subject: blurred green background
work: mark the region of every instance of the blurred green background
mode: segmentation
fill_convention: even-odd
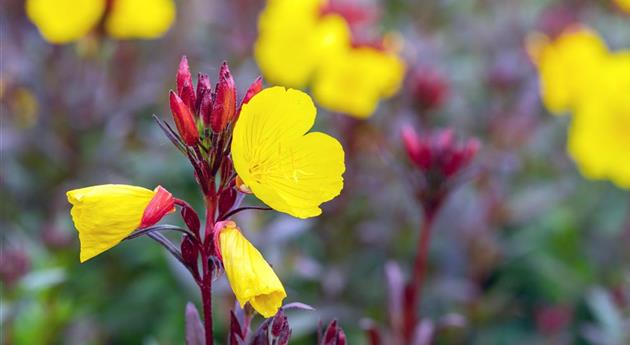
[[[382,31],[398,31],[404,38],[404,54],[410,73],[399,95],[381,105],[373,117],[361,121],[320,110],[317,125],[341,140],[347,153],[345,188],[339,198],[324,205],[324,215],[306,222],[276,213],[252,213],[241,215],[238,222],[273,265],[288,291],[287,302],[300,301],[314,306],[318,311],[289,311],[289,321],[294,330],[292,344],[315,344],[317,322],[338,318],[353,345],[367,343],[359,323],[365,317],[386,324],[387,303],[384,265],[395,260],[408,272],[422,215],[400,173],[408,167],[398,133],[401,125],[410,121],[426,128],[451,127],[463,137],[478,137],[483,145],[474,167],[474,177],[451,196],[437,222],[429,257],[429,277],[424,290],[423,317],[446,321],[436,337],[436,344],[630,344],[630,196],[610,183],[584,180],[566,153],[567,118],[549,116],[539,102],[536,73],[524,49],[525,36],[534,31],[551,30],[569,16],[596,29],[612,49],[630,47],[630,18],[608,1],[438,0],[363,1],[380,9]],[[44,41],[25,14],[23,1],[4,0],[0,6],[1,54],[0,96],[1,100],[0,156],[1,302],[1,344],[183,344],[185,302],[200,300],[188,273],[147,238],[131,240],[82,265],[78,261],[78,241],[71,222],[65,191],[74,187],[110,182],[147,186],[162,185],[200,210],[201,200],[186,160],[177,153],[150,117],[153,113],[170,122],[166,93],[175,85],[175,71],[181,55],[187,55],[193,72],[209,73],[213,82],[221,61],[228,60],[241,94],[259,73],[251,52],[257,29],[256,22],[263,0],[205,1],[178,1],[176,23],[162,39],[120,41],[95,34],[68,45],[52,45]],[[414,99],[412,73],[430,71],[442,76],[449,86],[442,105],[430,111],[420,111]],[[223,277],[215,290],[217,340],[222,343],[233,297]]]

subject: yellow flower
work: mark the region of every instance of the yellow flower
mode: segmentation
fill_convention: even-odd
[[[320,204],[333,198],[339,194],[343,186],[344,152],[339,142],[331,136],[318,132],[305,133],[313,126],[316,114],[316,108],[308,95],[300,91],[281,87],[273,87],[264,90],[257,94],[243,107],[234,129],[231,149],[235,170],[246,186],[261,200],[274,209],[301,218],[307,218],[321,214]]]
[[[313,86],[314,97],[322,106],[331,110],[362,118],[368,117],[375,111],[380,99],[389,97],[396,93],[400,87],[405,73],[405,64],[398,56],[390,52],[368,47],[349,49],[342,53],[338,57],[330,59],[327,64],[323,65],[315,78]]]
[[[105,0],[27,0],[25,4],[27,16],[37,27],[43,37],[49,42],[60,44],[74,41],[84,36],[95,27],[103,15],[105,8]]]
[[[286,293],[281,282],[273,270],[260,253],[241,233],[234,222],[228,221],[218,225],[222,228],[219,234],[219,243],[222,260],[226,275],[232,289],[242,308],[248,301],[254,309],[266,318],[273,317],[281,306]]]
[[[174,22],[176,9],[173,0],[113,0],[111,11],[106,20],[106,28],[108,33],[113,37],[121,39],[153,39],[158,38],[165,34]]]
[[[320,18],[320,7],[323,1],[317,0],[270,0],[260,16],[259,23],[259,35],[255,45],[255,58],[265,78],[275,84],[300,88],[305,87],[317,67],[324,62],[329,55],[337,50],[346,48],[350,42],[350,31],[344,19],[336,15],[330,15]]]
[[[173,196],[160,186],[153,191],[138,186],[108,184],[94,186],[68,191],[67,196],[68,200],[73,206],[71,210],[72,219],[78,231],[81,246],[80,261],[84,262],[113,247],[138,228],[153,225],[167,213],[173,211]]]
[[[598,79],[593,87],[593,92],[579,103],[569,131],[568,144],[568,151],[575,161],[583,175],[591,179],[609,179],[622,188],[630,189],[630,101],[628,97],[630,93],[630,52],[613,54],[609,57],[605,66],[600,69]]]
[[[574,109],[576,103],[592,90],[592,81],[597,77],[598,71],[608,53],[608,49],[596,32],[584,27],[579,27],[567,30],[553,42],[541,35],[537,35],[535,39],[528,41],[528,50],[533,57],[539,71],[541,93],[546,109],[555,114],[561,114]]]
[[[614,1],[620,9],[626,12],[630,13],[630,0],[614,0]]]

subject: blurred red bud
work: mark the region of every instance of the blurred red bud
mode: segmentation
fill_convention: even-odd
[[[323,336],[319,345],[346,345],[346,337],[344,331],[338,325],[337,321],[333,319],[329,324],[324,331]]]
[[[188,107],[178,95],[174,92],[170,90],[170,108],[178,131],[186,145],[192,146],[196,145],[199,137],[198,130],[193,115]]]
[[[175,210],[174,205],[174,199],[171,193],[159,185],[155,190],[155,194],[145,209],[143,215],[139,228],[145,228],[153,225],[160,221],[165,215]]]
[[[401,129],[401,136],[406,150],[410,160],[421,170],[425,172],[431,171],[435,171],[445,178],[452,177],[468,166],[480,148],[480,142],[476,139],[470,139],[461,143],[455,141],[455,135],[452,129],[447,129],[435,131],[426,135],[419,136],[411,126],[407,125]]]
[[[433,69],[421,69],[414,73],[411,79],[411,88],[414,99],[422,110],[432,110],[441,106],[445,101],[448,90],[448,85],[446,79],[437,71]]]
[[[409,159],[422,169],[429,169],[431,161],[431,152],[426,144],[427,143],[422,142],[415,130],[409,125],[405,125],[402,129],[401,134],[404,145]]]
[[[210,126],[215,133],[223,131],[231,121],[235,120],[236,106],[236,91],[235,84],[226,62],[224,62],[221,67],[219,74],[219,80],[215,89],[215,94],[210,115]]]
[[[282,309],[281,308],[274,317],[266,320],[258,329],[251,342],[251,345],[287,345],[292,332],[289,325],[288,320]]]
[[[184,84],[189,83],[192,87],[192,77],[189,68],[188,61],[186,56],[182,56],[178,69],[176,77],[177,94],[181,96],[183,92]]]
[[[10,288],[14,286],[30,269],[31,265],[31,261],[26,250],[22,248],[14,247],[8,246],[10,247],[0,247],[0,282],[2,282],[3,286]]]
[[[230,327],[228,337],[228,345],[239,345],[244,343],[244,337],[245,333],[237,317],[234,312],[235,311],[230,311]]]

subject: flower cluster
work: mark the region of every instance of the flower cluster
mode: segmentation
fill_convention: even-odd
[[[171,26],[175,18],[175,4],[172,0],[26,0],[25,5],[27,14],[30,20],[36,25],[44,39],[51,43],[60,44],[68,43],[80,39],[99,26],[103,21],[105,31],[114,38],[121,39],[153,39],[162,36]]]
[[[360,25],[373,20],[374,16],[370,8],[361,8],[356,5],[335,0],[328,1],[316,0],[295,1],[291,0],[269,0],[259,19],[259,34],[255,47],[255,58],[265,77],[277,84],[300,88],[311,85],[314,97],[324,107],[334,111],[362,118],[368,117],[376,110],[379,100],[394,95],[400,87],[405,71],[405,64],[397,53],[398,48],[391,37],[369,40],[361,36]]]
[[[260,252],[248,241],[231,217],[245,209],[269,209],[258,207],[239,207],[246,193],[252,193],[272,208],[300,218],[312,217],[321,214],[320,205],[338,195],[343,187],[344,151],[337,140],[323,133],[309,132],[315,120],[316,110],[309,96],[300,91],[278,87],[264,89],[260,77],[253,82],[237,108],[237,94],[234,80],[226,63],[221,66],[216,86],[212,89],[208,75],[199,74],[196,87],[192,81],[187,59],[183,57],[178,70],[176,90],[170,92],[170,107],[177,130],[156,118],[160,126],[172,142],[190,161],[204,198],[206,209],[205,230],[201,230],[201,222],[195,210],[186,202],[177,198],[160,186],[153,190],[127,185],[100,185],[72,190],[67,193],[68,199],[73,206],[71,212],[81,243],[81,262],[85,261],[111,248],[125,239],[148,235],[164,246],[189,270],[201,289],[204,305],[207,344],[211,344],[212,329],[210,305],[211,280],[223,269],[241,308],[248,304],[265,318],[276,315],[286,295],[282,283]],[[172,212],[179,208],[187,229],[156,224],[167,214]],[[157,231],[174,230],[184,234],[179,248]]]
[[[611,52],[597,33],[587,27],[570,27],[553,41],[542,35],[533,35],[528,44],[528,49],[539,71],[542,98],[545,105],[553,114],[563,114],[571,111],[573,115],[568,137],[568,152],[575,161],[583,175],[591,179],[609,179],[622,188],[630,188],[630,165],[628,161],[630,146],[630,102],[627,98],[630,94],[630,51]]]

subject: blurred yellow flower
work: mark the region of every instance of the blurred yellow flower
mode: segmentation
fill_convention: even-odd
[[[235,169],[243,183],[261,200],[274,209],[299,218],[307,218],[321,214],[320,204],[333,198],[339,194],[343,186],[342,174],[345,170],[343,149],[338,141],[329,135],[318,132],[307,133],[313,125],[316,115],[316,109],[310,97],[301,91],[279,87],[273,87],[264,90],[254,96],[243,108],[234,129],[232,143],[232,156]]]
[[[105,10],[105,0],[27,0],[25,4],[27,16],[37,27],[43,37],[48,41],[52,43],[62,44],[74,41],[84,36],[92,30],[97,24],[101,18]]]
[[[336,15],[331,15],[321,18],[319,13],[322,0],[270,0],[260,16],[258,25],[259,29],[259,35],[255,45],[255,58],[266,79],[273,83],[285,86],[301,88],[305,87],[317,67],[324,62],[327,56],[339,49],[344,49],[350,42],[350,31],[344,19]]]
[[[97,26],[106,11],[106,0],[27,0],[25,4],[27,14],[29,18],[37,27],[44,38],[50,43],[61,44],[72,42],[82,38]],[[112,0],[110,9],[105,20],[105,27],[110,36],[120,39],[152,39],[157,38],[165,34],[171,26],[175,18],[175,5],[173,0]]]
[[[599,70],[599,77],[594,86],[593,94],[583,99],[578,106],[569,131],[568,144],[568,151],[578,166],[583,175],[591,179],[609,179],[622,188],[630,189],[630,52],[613,54],[608,60],[607,64]]]
[[[248,302],[259,313],[266,318],[274,316],[282,305],[282,302],[286,295],[283,285],[271,267],[265,260],[261,254],[241,233],[234,222],[228,221],[223,223],[219,235],[219,243],[222,260],[226,275],[232,289],[242,308]]]
[[[591,82],[597,78],[598,70],[608,53],[607,47],[596,32],[584,27],[575,27],[565,32],[554,41],[544,36],[538,35],[528,41],[528,49],[533,58],[539,70],[541,95],[546,108],[551,112],[558,115],[573,110],[577,102],[593,89]]]
[[[153,191],[141,187],[126,185],[109,184],[87,187],[66,192],[68,200],[72,205],[71,214],[74,224],[78,231],[81,246],[80,261],[84,262],[113,247],[138,228],[152,225],[158,221],[167,213],[173,210],[173,202],[170,194],[160,187]]]
[[[321,105],[331,110],[362,118],[370,116],[375,110],[380,99],[389,97],[396,93],[400,87],[405,73],[405,64],[398,56],[392,53],[368,47],[349,49],[332,59],[322,67],[316,76],[313,85],[314,96]]]
[[[176,8],[173,0],[114,0],[109,14],[106,21],[106,31],[113,37],[120,39],[153,39],[158,38],[165,34],[171,26],[175,19]]]
[[[614,0],[614,1],[620,9],[626,12],[630,13],[630,0]]]
[[[315,98],[322,106],[331,110],[362,118],[372,115],[376,108],[380,99],[392,95],[399,90],[405,70],[405,63],[392,50],[353,46],[352,34],[349,24],[344,17],[334,12],[323,13],[322,8],[329,3],[325,0],[268,0],[267,5],[261,14],[258,23],[259,35],[255,45],[255,58],[265,78],[275,84],[298,88],[313,87]]]

